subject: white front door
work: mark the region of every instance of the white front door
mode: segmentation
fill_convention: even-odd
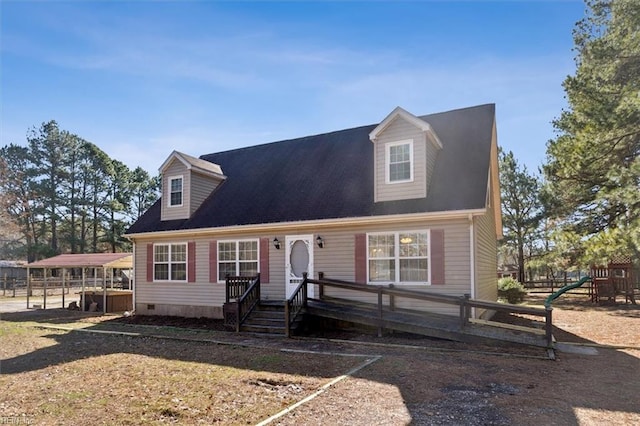
[[[303,273],[307,273],[309,278],[313,278],[313,235],[300,235],[298,236],[286,236],[285,241],[286,248],[285,255],[285,270],[286,292],[286,298],[288,299],[303,280]],[[308,286],[308,297],[313,297],[313,286]]]

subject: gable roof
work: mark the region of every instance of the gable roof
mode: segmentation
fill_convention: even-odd
[[[402,108],[398,106],[374,129],[370,132],[369,137],[372,142],[376,140],[378,136],[382,132],[399,117],[405,120],[423,132],[430,135],[432,143],[438,148],[443,148],[442,143],[435,132],[433,130],[429,123],[415,116]]]
[[[194,157],[174,150],[164,162],[159,169],[160,173],[163,173],[167,167],[171,164],[174,159],[176,159],[182,163],[187,169],[197,171],[202,173],[220,177],[224,177],[221,167],[217,164]]]
[[[160,221],[161,200],[157,201],[128,231],[128,235],[160,231],[170,231],[328,219],[367,217],[386,215],[484,209],[486,206],[495,105],[488,104],[418,117],[430,126],[443,142],[432,176],[427,197],[416,199],[380,202],[374,203],[373,148],[368,135],[379,125],[371,125],[211,154],[204,155],[199,159],[221,165],[227,178],[203,203],[189,219]]]

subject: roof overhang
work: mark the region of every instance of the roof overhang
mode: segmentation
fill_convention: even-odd
[[[368,225],[380,225],[396,223],[415,223],[430,220],[446,219],[451,220],[459,219],[466,220],[471,216],[478,216],[486,214],[487,209],[476,209],[406,214],[329,219],[261,224],[240,225],[234,226],[191,229],[185,230],[163,231],[129,234],[124,235],[133,240],[137,239],[158,238],[174,238],[210,235],[219,235],[243,233],[251,233],[280,232],[295,228],[296,232],[300,232],[304,230],[319,230],[328,228],[361,226]]]
[[[430,124],[400,107],[398,106],[374,129],[370,132],[369,137],[373,143],[385,129],[398,118],[401,118],[413,125],[430,137],[431,142],[438,148],[443,148],[442,143]]]
[[[30,268],[47,268],[51,269],[66,268],[102,268],[131,269],[133,266],[133,257],[132,253],[92,253],[90,254],[64,254],[23,265],[23,267]]]
[[[221,167],[217,164],[196,158],[174,150],[163,163],[159,168],[159,172],[163,173],[168,166],[175,160],[179,161],[189,170],[220,179],[226,179],[226,177],[223,173]]]

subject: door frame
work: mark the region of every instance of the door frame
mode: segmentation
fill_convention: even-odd
[[[307,247],[309,260],[308,261],[307,273],[309,278],[313,278],[314,270],[314,234],[304,234],[302,235],[285,235],[285,298],[288,299],[299,283],[302,279],[302,277],[297,277],[292,274],[291,265],[290,263],[291,249],[294,243],[301,240]],[[314,285],[308,287],[308,297],[314,297]]]

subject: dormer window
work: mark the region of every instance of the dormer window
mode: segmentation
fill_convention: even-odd
[[[182,206],[183,202],[183,176],[177,176],[175,177],[169,177],[169,206],[172,207]]]
[[[409,138],[409,140],[387,143],[385,147],[386,149],[386,184],[394,183],[413,182],[413,140]]]

